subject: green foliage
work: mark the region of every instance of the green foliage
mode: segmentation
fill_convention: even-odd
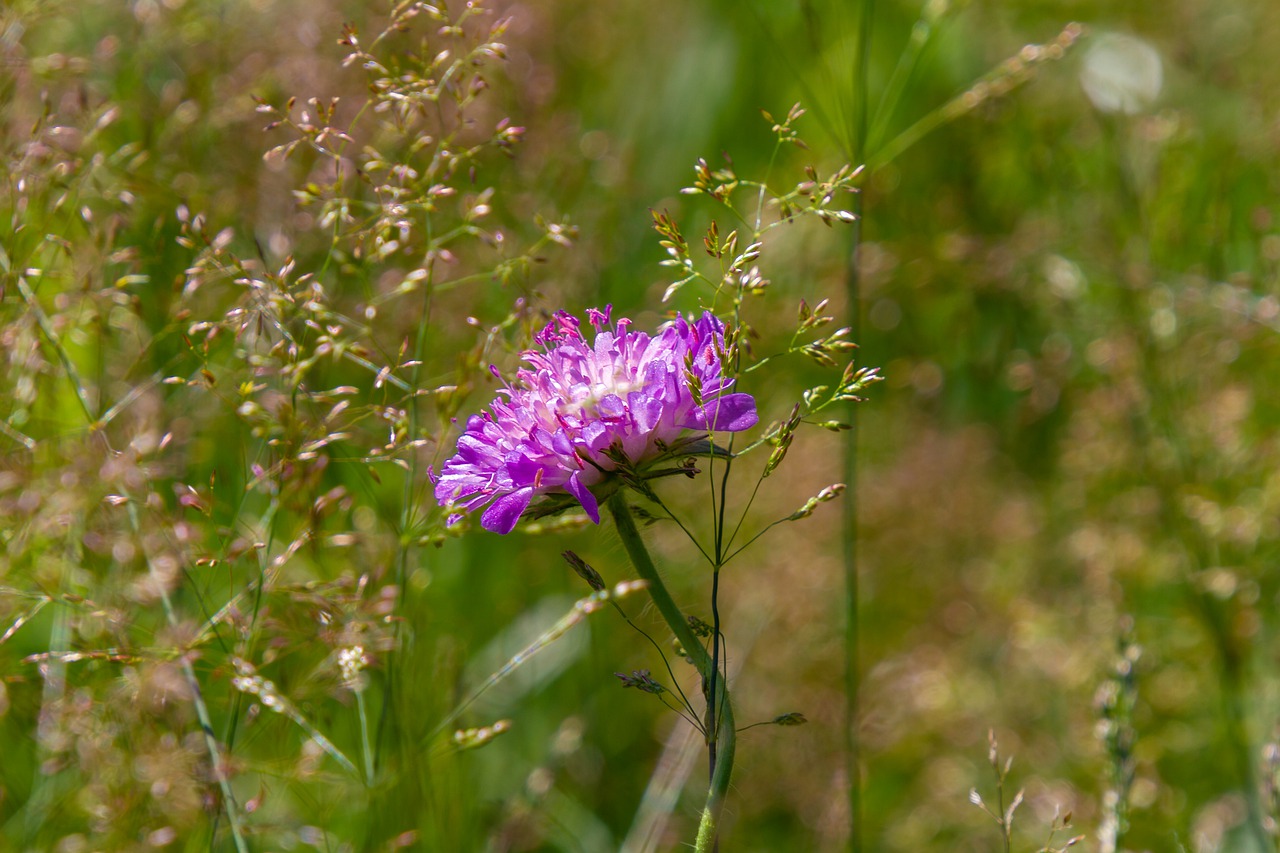
[[[730,346],[764,421],[738,471],[774,466],[744,525],[744,543],[775,519],[814,515],[775,527],[725,570],[722,593],[738,720],[774,722],[743,733],[726,829],[732,850],[844,850],[846,841],[839,538],[837,459],[851,423],[846,404],[880,375],[857,365],[885,365],[874,405],[858,408],[861,607],[863,839],[869,850],[992,849],[991,823],[964,796],[989,786],[984,733],[995,727],[1026,794],[1002,833],[1012,849],[1063,849],[1078,832],[1114,849],[1271,849],[1277,813],[1274,678],[1280,398],[1271,389],[1279,332],[1275,44],[1280,15],[1265,4],[686,3],[527,3],[508,24],[462,3],[12,2],[0,10],[0,193],[0,848],[44,849],[250,848],[656,850],[690,834],[701,792],[668,775],[688,726],[656,702],[610,686],[612,672],[660,672],[652,645],[592,598],[555,555],[571,547],[611,596],[625,575],[622,554],[566,515],[509,538],[452,535],[433,504],[427,472],[452,446],[453,418],[473,410],[547,309],[607,303],[648,323],[704,300],[744,322]],[[664,565],[697,567],[699,554],[666,515],[650,510],[646,534]],[[668,576],[677,601],[704,601],[708,576],[694,567]],[[660,479],[651,489],[682,520],[706,513]],[[1142,74],[1146,45],[1164,69],[1157,91]],[[624,601],[637,628],[659,636],[655,617]],[[693,462],[720,471],[725,458],[711,447]],[[861,285],[856,305],[844,294],[851,262]],[[1134,60],[1118,69],[1095,44]]]

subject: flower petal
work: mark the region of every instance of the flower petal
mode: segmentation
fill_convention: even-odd
[[[707,403],[702,409],[696,409],[690,412],[688,418],[681,426],[692,429],[736,432],[748,429],[759,423],[754,398],[747,393],[731,393]]]
[[[650,395],[643,392],[634,391],[628,394],[627,403],[633,418],[636,429],[643,433],[648,433],[654,430],[660,422],[664,409],[663,401],[659,398]]]
[[[521,515],[531,501],[534,491],[532,487],[525,487],[512,492],[493,502],[484,512],[481,518],[481,524],[486,529],[499,534],[507,534],[513,530]]]
[[[597,500],[588,487],[581,482],[581,472],[575,472],[565,484],[565,488],[580,502],[590,518],[598,524],[600,520]]]

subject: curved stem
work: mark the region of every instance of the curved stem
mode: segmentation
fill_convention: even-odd
[[[668,591],[646,549],[627,505],[625,493],[620,490],[609,499],[608,507],[614,519],[619,535],[640,578],[646,582],[649,593],[662,616],[700,673],[705,691],[715,682],[715,696],[707,696],[708,708],[718,708],[715,731],[707,733],[707,742],[716,757],[711,772],[710,786],[696,840],[696,853],[709,853],[716,848],[720,817],[728,790],[736,747],[735,724],[725,678],[712,679],[714,664],[706,649],[693,632],[688,621]]]
[[[640,578],[645,581],[650,595],[662,616],[703,677],[707,678],[711,663],[710,656],[696,636],[686,618],[666,588],[639,534],[626,501],[626,493],[620,490],[609,499],[608,507],[614,518],[619,535]]]

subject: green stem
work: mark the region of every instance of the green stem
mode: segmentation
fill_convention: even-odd
[[[848,851],[861,853],[863,849],[863,831],[860,720],[861,652],[860,596],[858,554],[858,458],[859,422],[855,403],[850,402],[848,413],[849,430],[841,453],[847,489],[845,496],[845,522],[842,526],[841,547],[845,593],[845,639],[844,683],[846,698],[844,727],[849,819]],[[852,86],[856,102],[851,142],[854,164],[866,164],[868,159],[869,71],[874,0],[861,0],[856,9],[857,51],[852,69]],[[845,285],[849,327],[854,340],[861,340],[861,278],[858,264],[863,232],[863,192],[854,195],[854,220]],[[895,105],[881,100],[881,108],[891,111]]]
[[[232,789],[226,763],[222,757],[222,751],[214,734],[212,719],[202,695],[199,681],[192,664],[189,650],[183,649],[179,659],[182,670],[191,691],[193,703],[211,763],[211,771],[223,797],[223,806],[226,813],[237,853],[248,853],[248,846]],[[167,586],[167,581],[156,573],[148,553],[146,558],[149,571],[160,593],[166,618],[171,628],[179,628],[179,622]],[[134,535],[141,538],[141,530],[136,503],[131,501],[128,505],[128,515]]]
[[[627,505],[625,492],[619,491],[608,500],[608,507],[614,518],[619,535],[640,578],[646,582],[649,594],[669,627],[700,673],[705,687],[712,683],[713,660],[703,645],[693,632],[685,616],[672,598],[646,549]],[[696,839],[696,853],[709,853],[716,847],[720,818],[728,790],[736,748],[735,724],[725,678],[717,678],[714,697],[708,697],[708,704],[719,709],[715,732],[708,732],[708,746],[714,746],[716,758],[711,774],[711,782]]]
[[[373,787],[375,772],[366,708],[362,688],[355,691],[358,715],[361,732],[362,746],[366,786]]]
[[[44,310],[23,276],[15,276],[18,288],[29,309],[35,317],[39,326],[58,357],[75,392],[76,398],[91,429],[96,425],[97,419],[92,411],[93,407],[90,401],[86,385],[73,360],[61,340]]]

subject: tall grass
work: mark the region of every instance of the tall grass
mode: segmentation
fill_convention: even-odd
[[[742,176],[820,174],[861,162],[857,252],[845,232],[796,224],[768,232],[768,288],[754,315],[761,350],[789,336],[800,298],[861,322],[859,363],[884,365],[887,380],[857,416],[857,569],[842,556],[840,524],[779,527],[723,584],[736,716],[743,726],[794,707],[810,725],[741,732],[723,843],[732,850],[1054,849],[1081,832],[1101,849],[1261,850],[1274,846],[1275,604],[1278,498],[1271,364],[1278,346],[1274,41],[1280,21],[1266,4],[1028,7],[906,3],[778,5],[547,3],[466,19],[437,20],[420,4],[187,3],[10,3],[0,14],[0,98],[6,178],[0,210],[0,738],[0,847],[18,849],[617,849],[635,822],[660,850],[690,837],[705,790],[657,767],[661,743],[679,743],[680,718],[619,688],[612,674],[654,667],[653,649],[608,608],[562,623],[586,593],[556,555],[567,547],[590,555],[610,587],[629,576],[621,543],[548,519],[549,536],[454,537],[443,528],[426,475],[456,435],[451,421],[490,397],[489,362],[506,368],[545,309],[607,303],[651,326],[667,286],[649,208],[699,235],[721,214],[712,198],[679,195],[699,157]],[[849,433],[799,440],[758,511],[790,514],[837,465]],[[799,392],[827,381],[819,366],[795,364],[753,387],[767,419],[784,420]],[[997,826],[967,796],[994,800],[987,732],[1000,738],[1000,820],[1022,790],[1013,819]],[[779,116],[800,100],[805,148],[777,145],[758,108]],[[646,540],[664,566],[693,558],[660,524]],[[670,572],[674,600],[702,601],[701,575]],[[656,637],[662,629],[629,599],[628,616]],[[1140,77],[1153,54],[1162,71],[1158,90]]]

